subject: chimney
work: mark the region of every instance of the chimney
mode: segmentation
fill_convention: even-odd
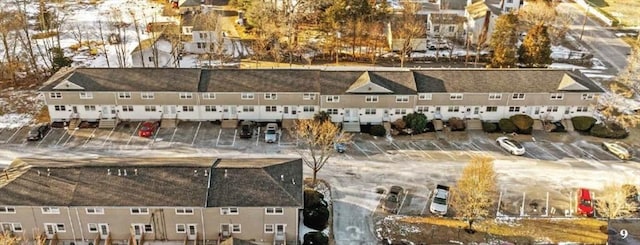
[[[224,176],[226,179],[227,175],[227,169],[225,169],[224,172]]]
[[[107,175],[111,175],[111,169],[107,169]]]
[[[127,176],[127,171],[128,170],[124,169],[124,174],[122,175]]]
[[[121,169],[118,169],[118,176],[122,176],[122,174]]]
[[[283,183],[284,181],[284,175],[281,175],[280,178]]]
[[[136,169],[138,168],[134,169],[134,175],[137,176],[138,176],[138,169]]]
[[[208,175],[208,170],[204,170],[204,175],[206,178],[209,174]]]
[[[194,176],[198,176],[198,170],[194,170],[193,173]]]
[[[47,168],[47,176],[50,176],[51,175],[50,168]],[[8,176],[7,174],[7,178],[8,180]]]

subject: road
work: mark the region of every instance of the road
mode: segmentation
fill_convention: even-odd
[[[613,32],[606,27],[601,26],[595,19],[588,18],[584,27],[581,44],[591,51],[595,57],[603,61],[608,68],[605,72],[611,75],[616,75],[626,67],[627,61],[627,54],[630,53],[630,46],[620,39],[615,36]],[[581,7],[574,3],[563,2],[558,5],[557,10],[562,13],[566,13],[573,17],[573,22],[570,27],[572,36],[579,40],[584,21],[585,12]]]

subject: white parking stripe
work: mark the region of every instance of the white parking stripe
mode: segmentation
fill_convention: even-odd
[[[73,130],[63,145],[63,147],[67,147],[66,146],[69,141],[77,131],[78,129],[77,127],[74,129]]]
[[[357,143],[353,142],[353,145],[368,158],[370,158],[370,157],[360,146],[359,147]]]
[[[423,155],[433,160],[434,160],[436,159],[429,154],[421,147],[414,142],[413,141],[409,141],[411,145],[412,143],[422,154]]]
[[[384,155],[390,160],[393,160],[389,154],[388,154],[375,144],[374,142],[370,141],[369,141],[373,146],[374,144],[375,149],[376,148]]]
[[[425,211],[427,208],[428,205],[429,207],[429,203],[431,200],[431,195],[433,191],[431,191],[428,187],[427,190],[428,195],[426,197],[427,200],[424,207],[422,209],[420,215],[423,216]]]
[[[535,142],[531,145],[533,145],[538,148],[546,154],[558,160],[559,159],[561,158],[557,156],[556,156],[549,151],[548,151],[544,148],[540,146],[536,143]]]
[[[13,137],[25,126],[21,126],[18,130],[15,130],[17,131],[13,133],[6,141],[6,143],[10,142]]]
[[[47,137],[48,136],[49,136],[54,129],[52,127],[47,133],[38,143],[36,147],[38,147],[39,148],[42,143],[43,142],[44,142]]]
[[[170,140],[169,146],[172,146],[174,139],[175,136],[178,129],[178,125],[176,125],[176,128],[175,126],[174,131]]]
[[[221,136],[222,128],[219,129],[219,134],[218,134],[216,142],[216,146],[220,145],[219,144],[219,141]]]
[[[134,136],[135,138],[137,131],[138,133],[138,128],[141,126],[142,122],[139,122],[135,129],[132,133],[128,141],[127,142],[126,146],[128,147],[130,143],[133,138]]]
[[[192,141],[191,146],[193,146],[198,135],[200,127],[201,127],[202,122],[200,121],[197,128]]]
[[[115,127],[113,128],[112,129],[105,140],[103,142],[101,147],[104,147],[107,141],[109,141],[110,137],[113,133],[115,129]]]
[[[408,191],[409,190],[405,190],[404,192],[403,199],[396,211],[396,214],[399,214],[402,208],[407,197]]]
[[[411,160],[412,156],[408,153],[407,154],[407,150],[401,149],[395,142],[391,141],[390,140],[391,145],[393,145],[397,150],[397,151],[408,158],[410,158]]]
[[[231,146],[234,146],[236,141],[237,131],[237,129],[235,129],[234,134],[233,140]]]
[[[95,131],[98,129],[96,128],[95,127],[87,139],[83,142],[82,147],[82,148],[86,148],[87,147],[87,143],[92,140],[95,136]]]
[[[432,141],[429,141],[429,143],[430,143],[436,147],[441,152],[446,154],[451,158],[454,160],[456,160],[456,159],[453,155],[453,154],[448,151],[444,151],[439,145]]]

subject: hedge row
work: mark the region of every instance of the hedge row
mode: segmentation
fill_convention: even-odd
[[[618,125],[614,123],[600,123],[596,124],[597,120],[595,118],[586,116],[581,116],[577,117],[574,117],[571,119],[575,130],[580,132],[587,133],[593,136],[603,138],[609,138],[618,139],[627,138],[628,134],[627,130]]]
[[[500,119],[498,123],[484,122],[482,124],[483,130],[490,133],[495,132],[511,133],[528,134],[532,132],[533,119],[527,115],[521,114],[520,115],[516,115],[509,117],[511,118],[506,118]]]

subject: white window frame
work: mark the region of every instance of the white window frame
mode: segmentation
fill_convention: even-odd
[[[9,222],[4,222],[0,223],[0,232],[2,232],[1,228],[2,230],[6,224],[7,225],[10,227],[10,231],[15,232],[22,232],[24,231],[22,226],[21,223]]]
[[[310,105],[307,105],[303,106],[303,112],[315,112],[315,106]]]
[[[140,207],[136,208],[130,208],[130,211],[131,215],[145,215],[149,214],[149,209],[145,207]],[[133,211],[138,210],[135,212]]]
[[[57,207],[41,207],[42,214],[60,214],[60,209]]]
[[[485,108],[485,112],[497,112],[498,107],[496,106],[486,106]],[[496,109],[494,110],[490,110],[489,108]]]
[[[193,93],[181,92],[183,93],[179,93],[179,98],[182,99],[193,99]]]
[[[152,92],[142,92],[141,95],[141,99],[146,100],[151,100],[155,99],[155,94]]]
[[[379,96],[365,96],[365,102],[368,103],[378,103],[379,101]]]
[[[577,106],[576,108],[576,112],[589,112],[589,107],[587,106]]]
[[[325,111],[328,113],[326,114],[333,115],[337,115],[339,114],[339,110],[336,108],[327,108]]]
[[[564,96],[564,94],[562,93],[553,93],[551,94],[550,95],[550,100],[563,100]]]
[[[56,233],[64,233],[66,232],[66,228],[63,223],[43,223],[45,230],[45,232],[48,232],[47,227],[48,226],[52,226],[53,228],[53,232]]]
[[[316,98],[316,94],[314,93],[303,93],[303,100],[315,100]]]
[[[153,105],[146,105],[145,108],[145,112],[155,112],[157,111],[157,107]]]
[[[16,213],[16,208],[13,206],[1,206],[0,209],[0,213]]]
[[[242,106],[242,112],[255,112],[255,106]]]
[[[363,114],[368,115],[376,115],[377,113],[377,109],[375,108],[365,108],[365,113]]]
[[[265,106],[265,112],[269,112],[273,113],[274,112],[278,112],[277,106],[273,105],[274,106]]]
[[[93,95],[92,92],[80,92],[79,94],[79,98],[82,99],[93,99]]]
[[[425,113],[429,112],[429,106],[417,106],[416,108],[416,112],[421,113]]]
[[[183,105],[182,108],[182,112],[193,112],[195,111],[195,107],[192,105]]]
[[[546,110],[545,111],[550,113],[553,112],[558,112],[559,108],[558,106],[547,106]]]
[[[91,233],[99,233],[99,228],[98,223],[89,223],[87,224],[88,232]],[[92,227],[93,226],[95,227]]]
[[[104,214],[104,208],[90,207],[92,208],[86,208],[85,210],[87,215],[88,214],[93,215]]]
[[[239,213],[239,209],[236,207],[224,207],[220,208],[220,214],[223,215],[238,215]]]
[[[216,99],[216,94],[214,93],[203,93],[202,96],[203,99],[206,100],[212,100]]]
[[[264,99],[267,100],[277,100],[277,93],[265,93],[264,95]]]
[[[460,112],[460,106],[448,106],[447,108],[447,112]]]
[[[450,96],[450,100],[463,100],[463,96],[465,96],[461,93],[451,93]]]
[[[96,111],[96,106],[94,105],[85,105],[84,108],[85,111]]]
[[[143,228],[143,232],[146,233],[154,233],[154,229],[152,224],[144,224]]]
[[[502,94],[500,93],[490,93],[489,96],[489,98],[487,99],[492,100],[501,100],[502,98]]]
[[[230,227],[231,233],[242,233],[241,228],[241,224],[230,224]]]
[[[432,98],[433,94],[431,93],[419,93],[418,96],[418,100],[432,100]]]
[[[241,93],[241,99],[244,100],[254,100],[255,98],[255,94],[253,93]]]
[[[205,105],[205,112],[217,112],[217,107],[214,105]]]
[[[131,93],[129,92],[118,92],[118,99],[131,99]]]
[[[194,214],[194,210],[191,208],[176,208],[175,211],[177,215],[192,215]]]
[[[62,99],[62,93],[60,92],[50,92],[49,94],[49,98],[52,99]]]
[[[176,224],[176,233],[185,233],[187,232],[187,228],[186,224]]]
[[[526,96],[524,93],[513,93],[512,96],[512,100],[524,100]]]
[[[583,93],[581,96],[581,100],[593,100],[595,98],[595,94],[591,93]]]
[[[520,112],[521,108],[520,106],[511,106],[508,108],[508,112]]]
[[[340,100],[340,96],[335,95],[331,95],[326,97],[326,102],[334,103],[338,103]]]
[[[399,95],[401,96],[396,96],[396,100],[395,98],[396,103],[408,103],[409,101],[409,96],[403,95]]]
[[[66,111],[66,106],[64,105],[54,105],[54,111]]]
[[[275,231],[275,225],[273,224],[264,224],[264,233],[274,233]],[[268,228],[269,226],[270,228],[270,229]]]
[[[132,112],[134,111],[134,107],[131,105],[123,105],[122,107],[122,111],[125,112]]]
[[[280,207],[269,207],[265,208],[265,214],[268,215],[283,215],[284,213],[284,208]]]
[[[407,109],[405,108],[397,108],[394,110],[394,114],[397,115],[406,115],[407,113]]]

